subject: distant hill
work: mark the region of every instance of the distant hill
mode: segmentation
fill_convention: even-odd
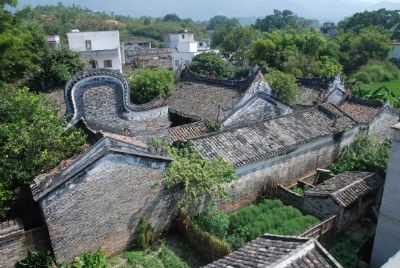
[[[375,4],[364,0],[307,0],[309,1],[301,0],[228,0],[204,1],[184,0],[170,0],[166,1],[162,0],[145,1],[139,0],[87,0],[83,1],[73,0],[19,0],[19,7],[26,5],[57,5],[59,1],[66,5],[70,5],[74,4],[89,8],[96,11],[104,11],[108,13],[114,12],[115,14],[128,15],[136,17],[145,16],[161,17],[169,13],[175,13],[184,18],[189,17],[198,20],[202,20],[207,19],[215,15],[224,15],[230,17],[246,18],[264,16],[272,13],[274,9],[290,9],[300,16],[312,19],[337,21],[356,12],[367,10],[372,10],[384,7],[390,9],[400,9],[400,1],[397,0],[390,1],[383,1]],[[245,25],[251,21],[246,19],[242,21]],[[392,2],[397,1],[397,3]]]

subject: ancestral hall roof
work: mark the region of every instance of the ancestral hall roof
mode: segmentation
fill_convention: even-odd
[[[297,78],[297,82],[299,86],[299,91],[296,97],[295,105],[304,106],[313,106],[323,102],[323,100],[328,91],[329,83],[330,85],[331,80],[326,78]]]
[[[206,124],[206,123],[199,121],[200,122],[196,122],[175,127],[169,129],[168,132],[170,141],[173,142],[181,141],[184,142],[194,138],[195,137],[201,136],[210,132]]]
[[[375,101],[367,100],[355,97],[348,97],[344,102],[340,104],[339,108],[351,117],[356,121],[362,124],[366,124],[370,123],[377,114],[381,111],[382,107],[384,107],[384,103],[379,101]]]
[[[347,207],[355,201],[361,197],[365,195],[371,191],[383,185],[385,181],[381,177],[374,173],[364,172],[345,172],[329,179],[322,183],[315,186],[315,187],[305,191],[304,196],[331,196],[339,205],[343,207]]]
[[[179,115],[197,120],[209,121],[218,121],[222,111],[227,111],[239,102],[251,84],[257,80],[263,79],[259,69],[255,68],[249,77],[244,80],[224,80],[218,79],[195,75],[185,68],[182,72],[180,81],[176,85],[176,92],[165,101],[169,107],[170,111]]]
[[[342,267],[317,241],[311,238],[307,238],[280,236],[270,235],[266,234],[247,244],[238,250],[231,253],[223,258],[205,266],[207,268],[233,268],[252,267],[256,268],[263,267],[324,267]]]
[[[329,136],[346,131],[357,126],[357,123],[347,116],[335,106],[331,104],[325,104],[317,107],[287,115],[271,119],[262,120],[236,127],[226,129],[222,131],[206,135],[193,139],[194,146],[198,148],[202,154],[204,158],[208,159],[216,157],[221,157],[233,164],[236,167],[284,153],[297,148],[304,144],[308,143],[325,136]]]

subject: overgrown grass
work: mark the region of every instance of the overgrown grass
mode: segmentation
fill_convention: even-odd
[[[329,251],[338,262],[344,267],[363,268],[370,267],[358,257],[356,253],[364,241],[360,238],[352,234],[344,234],[339,237],[337,242]]]
[[[143,268],[189,268],[189,266],[177,256],[176,256],[174,252],[170,250],[168,246],[162,243],[161,247],[155,250],[139,251],[132,251],[126,252],[122,255],[127,261],[126,267],[130,267],[134,268],[138,267]]]
[[[290,206],[286,206],[279,200],[272,200],[264,199],[257,203],[245,207],[229,215],[219,212],[219,216],[214,211],[210,212],[206,212],[198,217],[196,221],[201,227],[220,238],[225,240],[230,244],[233,249],[237,249],[245,243],[258,237],[265,233],[280,235],[294,235],[299,234],[319,221],[318,219],[312,216],[305,216],[297,209]],[[222,221],[226,216],[229,222],[226,232],[222,232],[219,228],[209,228]],[[220,235],[226,233],[225,237]],[[212,231],[219,230],[216,232]]]

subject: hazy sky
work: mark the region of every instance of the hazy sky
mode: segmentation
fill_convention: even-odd
[[[189,17],[196,19],[207,19],[215,15],[224,15],[232,17],[241,17],[264,16],[271,13],[275,9],[289,9],[302,16],[323,20],[331,20],[336,21],[352,14],[358,11],[370,10],[384,7],[390,9],[400,9],[400,0],[295,0],[79,0],[19,0],[19,8],[28,4],[34,6],[41,4],[57,4],[59,1],[66,5],[71,5],[74,3],[83,7],[87,7],[93,10],[111,12],[118,14],[136,16],[163,16],[168,13],[175,13],[184,18]]]

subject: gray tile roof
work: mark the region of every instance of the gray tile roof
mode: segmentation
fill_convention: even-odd
[[[175,127],[169,129],[168,132],[169,139],[171,142],[175,142],[182,141],[182,142],[187,141],[195,137],[200,136],[201,136],[210,132],[210,131],[207,126],[204,122],[198,121],[200,122],[196,122]]]
[[[266,234],[245,245],[245,246],[236,251],[231,253],[224,258],[207,265],[206,268],[233,268],[252,267],[256,268],[263,267],[341,267],[327,251],[315,240],[311,238],[290,237],[270,235]]]
[[[365,195],[377,188],[383,186],[384,180],[375,173],[363,172],[344,172],[322,183],[317,185],[313,188],[305,191],[304,196],[331,196],[339,205],[343,207],[347,207],[355,201]]]
[[[379,101],[372,101],[354,97],[348,97],[344,102],[339,105],[340,109],[346,113],[359,123],[364,124],[369,124],[373,119],[381,110],[381,109],[385,104]]]
[[[228,129],[193,139],[193,143],[200,151],[204,158],[208,159],[216,157],[221,157],[233,164],[236,167],[284,153],[297,148],[304,144],[311,142],[321,137],[328,136],[343,132],[349,129],[356,127],[357,123],[344,114],[335,106],[331,104],[324,104],[324,105],[303,111],[275,118],[258,121],[241,126]]]

